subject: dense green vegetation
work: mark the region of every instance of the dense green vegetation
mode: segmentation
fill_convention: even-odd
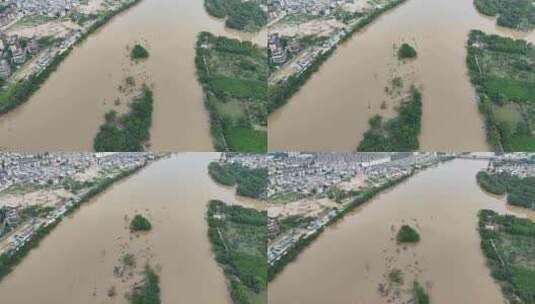
[[[270,113],[287,103],[290,98],[300,90],[300,89],[331,55],[336,51],[337,47],[335,46],[328,51],[316,57],[309,67],[301,74],[291,76],[285,81],[269,87],[269,102],[267,110]],[[361,30],[377,18],[383,13],[408,0],[393,0],[380,8],[373,10],[367,12],[365,16],[361,17],[355,26],[351,29],[349,33],[341,39],[340,43],[344,42],[348,39],[355,33]]]
[[[31,75],[25,79],[10,85],[5,89],[0,88],[0,114],[6,113],[15,108],[19,105],[29,100],[31,96],[35,93],[48,78],[59,66],[64,59],[69,55],[73,48],[69,48],[62,53],[55,56],[51,61],[47,67],[43,69],[40,73]],[[142,0],[134,0],[127,4],[126,4],[116,11],[106,13],[101,15],[83,35],[77,42],[76,44],[80,44],[91,34],[109,21],[116,15],[130,8],[140,2]]]
[[[390,282],[398,284],[403,284],[403,282],[404,280],[402,271],[398,269],[392,269],[388,274],[388,278]]]
[[[139,44],[135,44],[131,51],[130,58],[135,61],[145,59],[149,57],[149,53],[148,52],[143,46]]]
[[[363,138],[358,147],[357,150],[361,152],[380,152],[395,151],[400,152],[417,150],[419,147],[418,137],[421,130],[422,102],[422,97],[418,89],[412,86],[411,94],[407,99],[403,101],[399,109],[398,116],[383,123],[382,116],[375,116],[369,120],[370,129],[364,133]]]
[[[149,220],[143,216],[139,214],[136,214],[132,220],[129,227],[131,231],[149,231],[153,228]]]
[[[504,172],[495,174],[490,174],[484,171],[480,171],[476,176],[478,183],[484,190],[494,194],[502,195],[507,193],[507,201],[509,204],[526,208],[535,209],[535,177],[527,177],[523,178],[509,174]]]
[[[508,215],[500,215],[493,211],[489,210],[482,210],[479,214],[479,231],[481,238],[481,248],[487,259],[487,264],[491,270],[492,277],[500,284],[503,293],[508,300],[508,303],[517,304],[522,304],[535,303],[535,254],[535,223],[528,219],[523,219]]]
[[[411,173],[396,180],[391,180],[377,187],[364,190],[360,192],[348,203],[344,209],[340,210],[329,224],[329,225],[340,220],[355,208],[365,203],[383,191],[401,183],[401,182],[413,175]],[[268,278],[270,281],[275,278],[275,276],[283,270],[285,266],[295,260],[301,251],[311,244],[324,230],[324,228],[320,228],[313,234],[305,238],[300,238],[292,247],[288,249],[286,254],[281,257],[274,265],[270,265],[268,269]]]
[[[495,35],[487,35],[480,31],[475,30],[470,33],[467,47],[468,51],[467,58],[467,64],[471,81],[478,93],[480,111],[484,114],[487,134],[487,141],[498,150],[509,151],[535,151],[535,137],[532,132],[535,125],[535,46],[523,40],[516,40]]]
[[[410,45],[406,43],[403,43],[399,49],[398,52],[398,57],[400,60],[412,58],[416,58],[417,57],[417,53],[415,49]]]
[[[414,303],[417,304],[429,304],[431,303],[430,298],[425,289],[416,281],[414,281],[413,286],[413,293]]]
[[[12,251],[4,253],[0,255],[0,281],[6,277],[27,255],[32,249],[38,247],[40,243],[57,225],[62,219],[58,218],[48,226],[37,229],[31,239],[27,241],[24,245],[14,252]],[[140,167],[127,171],[123,172],[112,178],[107,178],[97,181],[80,199],[79,203],[75,205],[75,207],[67,210],[66,214],[70,214],[82,205],[87,202],[96,195],[104,191],[105,190],[117,181],[133,174],[138,171],[142,167]]]
[[[474,3],[477,10],[483,14],[490,16],[498,16],[497,21],[498,25],[519,30],[529,30],[535,27],[535,6],[531,0],[474,0]]]
[[[506,185],[502,183],[502,179],[499,174],[490,174],[485,171],[481,171],[477,173],[476,178],[479,185],[486,191],[494,194],[501,195],[505,194],[507,190]]]
[[[254,32],[258,31],[267,24],[267,13],[260,6],[266,4],[260,0],[252,0],[248,1],[242,0],[204,0],[205,7],[208,13],[213,16],[219,18],[226,18],[225,23],[227,27],[243,31]]]
[[[215,36],[207,32],[201,32],[198,37],[195,59],[198,79],[202,86],[205,94],[205,105],[210,114],[211,130],[215,149],[219,151],[262,152],[267,150],[267,99],[267,80],[268,70],[266,50],[247,41],[243,42],[236,39]]]
[[[403,225],[399,231],[396,238],[398,243],[412,243],[419,242],[420,240],[420,236],[418,232],[413,228],[408,225]]]
[[[217,262],[223,267],[225,275],[229,281],[229,289],[234,303],[239,304],[267,303],[267,232],[266,228],[267,222],[267,212],[250,209],[239,206],[229,206],[220,201],[213,200],[209,202],[207,221],[209,225],[208,234]]]
[[[268,185],[268,172],[267,168],[256,168],[252,169],[236,163],[228,164],[221,164],[217,162],[210,163],[208,168],[210,176],[217,182],[225,185],[232,186],[237,185],[237,193],[242,196],[256,198],[260,198],[264,195]]]
[[[135,289],[129,298],[131,304],[161,304],[160,294],[159,277],[152,268],[147,264],[143,274],[144,277],[142,287]]]
[[[153,96],[152,92],[148,87],[144,87],[141,95],[135,98],[133,102],[129,105],[130,111],[124,115],[118,116],[114,110],[105,114],[105,123],[101,126],[99,131],[94,140],[94,150],[98,152],[118,152],[122,151],[129,152],[143,151],[143,146],[150,137],[150,128],[152,124],[153,100]]]

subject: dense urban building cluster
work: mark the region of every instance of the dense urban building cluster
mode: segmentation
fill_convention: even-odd
[[[271,27],[268,36],[268,44],[270,63],[280,69],[273,75],[272,82],[277,83],[285,81],[291,76],[300,76],[310,67],[319,56],[325,54],[337,46],[340,41],[352,31],[360,20],[373,11],[382,9],[390,1],[362,1],[316,0],[312,1],[294,0],[269,0],[268,4],[270,15],[269,15]]]
[[[79,0],[7,0],[0,3],[0,27],[4,26],[17,21],[19,19],[26,16],[34,16],[36,15],[52,17],[65,17],[71,9],[87,1]]]
[[[532,154],[528,153],[508,153],[495,158],[489,162],[488,171],[491,173],[509,173],[510,175],[517,176],[522,178],[527,177],[531,177],[535,176],[535,159]]]
[[[268,190],[268,197],[277,193],[298,192],[305,195],[322,193],[332,186],[357,174],[357,173],[367,171],[371,173],[386,168],[393,168],[406,165],[409,166],[420,160],[422,156],[428,157],[428,154],[396,153],[338,153],[334,154],[330,153],[296,153],[279,154],[274,156],[270,164],[270,186]]]

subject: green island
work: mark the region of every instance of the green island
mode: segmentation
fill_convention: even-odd
[[[518,30],[527,31],[533,29],[535,26],[535,6],[531,0],[474,0],[474,4],[477,10],[481,13],[488,16],[497,17],[497,24],[506,27]]]
[[[216,260],[223,269],[228,281],[229,290],[234,303],[239,304],[267,304],[267,234],[266,230],[267,220],[267,212],[236,206],[230,206],[221,201],[213,200],[209,202],[207,214],[208,227],[208,234]]]
[[[233,186],[237,185],[236,191],[238,195],[254,198],[261,198],[264,194],[267,188],[269,181],[267,168],[249,168],[238,163],[226,164],[221,164],[215,161],[209,164],[208,171],[213,180],[221,184],[229,186]]]
[[[254,32],[258,31],[267,24],[268,19],[267,12],[262,9],[262,6],[265,6],[265,2],[258,0],[251,0],[247,1],[243,0],[204,0],[204,6],[209,14],[217,18],[226,18],[225,25],[230,28],[236,29],[241,31]]]
[[[62,221],[63,217],[60,217],[47,224],[42,226],[36,230],[33,236],[21,247],[16,251],[9,251],[0,255],[0,281],[2,281],[8,274],[12,272],[17,265],[28,255],[31,250],[39,246],[40,242]],[[142,166],[123,172],[113,177],[109,177],[98,181],[92,184],[90,189],[82,195],[80,197],[78,201],[65,211],[64,217],[71,214],[81,206],[95,196],[101,193],[111,186],[117,181],[134,174],[145,166]],[[33,213],[38,212],[43,212],[43,210],[32,210]]]
[[[417,304],[429,304],[431,303],[430,298],[426,290],[420,285],[418,281],[414,281],[412,290],[413,292],[414,303]]]
[[[408,0],[393,0],[385,4],[377,7],[369,11],[363,16],[358,16],[359,20],[343,35],[338,44],[334,45],[328,50],[322,52],[317,56],[313,60],[307,68],[302,73],[294,74],[289,77],[284,81],[269,85],[269,97],[268,112],[271,113],[286,104],[291,97],[298,92],[305,83],[319,70],[321,66],[329,57],[335,53],[338,45],[348,40],[356,33],[363,29],[372,22],[384,13],[407,1]],[[276,67],[270,62],[270,69],[272,70]]]
[[[132,49],[130,55],[131,60],[136,61],[137,61],[149,58],[149,53],[146,48],[145,48],[141,45],[136,43]]]
[[[383,122],[382,116],[376,115],[369,120],[370,129],[364,133],[363,138],[356,149],[360,152],[401,152],[418,150],[419,146],[418,137],[421,131],[422,102],[422,98],[421,94],[417,88],[413,86],[410,94],[402,103],[398,110],[398,116]]]
[[[498,195],[502,195],[507,194],[507,203],[511,205],[532,209],[535,209],[535,177],[518,177],[505,172],[490,174],[484,171],[482,171],[477,174],[476,179],[481,188],[488,192]]]
[[[6,113],[14,109],[21,104],[29,100],[32,95],[37,92],[52,73],[55,72],[64,59],[68,56],[75,46],[83,42],[93,33],[109,22],[112,18],[138,4],[141,0],[131,0],[115,10],[102,12],[97,15],[89,16],[91,20],[86,16],[82,20],[78,20],[78,23],[84,24],[89,21],[91,21],[90,25],[86,27],[74,44],[57,52],[50,60],[46,66],[40,72],[32,74],[25,78],[9,84],[3,89],[0,84],[0,114]],[[47,46],[52,43],[48,38],[40,41],[42,46]]]
[[[479,213],[479,232],[481,239],[481,248],[487,259],[487,264],[491,271],[491,275],[501,287],[502,292],[506,298],[508,303],[515,304],[523,304],[534,303],[535,299],[535,254],[535,222],[528,219],[523,219],[510,215],[500,215],[493,211],[489,210],[481,210]]]
[[[100,127],[99,131],[94,140],[93,148],[97,152],[136,152],[144,150],[144,146],[150,137],[150,128],[152,124],[153,100],[153,92],[145,85],[140,95],[135,98],[129,105],[129,112],[119,116],[116,111],[112,110],[105,114],[105,123]]]
[[[161,304],[160,294],[159,277],[156,273],[150,266],[151,265],[146,265],[145,269],[143,272],[143,281],[141,285],[132,292],[132,294],[126,296],[131,304]]]
[[[410,45],[406,43],[403,43],[399,49],[398,52],[398,58],[401,60],[413,58],[415,58],[417,57],[417,53],[415,49]]]
[[[132,220],[129,227],[131,231],[135,232],[140,231],[149,231],[152,229],[152,225],[148,219],[142,215],[138,214],[136,214]]]
[[[215,36],[207,32],[201,32],[198,37],[195,60],[198,79],[203,88],[205,105],[210,115],[211,130],[214,146],[217,151],[263,152],[267,150],[267,84],[268,70],[266,49],[247,41],[243,42],[236,39]]]
[[[349,201],[344,209],[338,209],[338,211],[327,224],[308,236],[299,238],[295,244],[287,250],[286,254],[282,256],[274,264],[269,264],[268,271],[268,280],[271,281],[290,263],[294,261],[303,250],[313,243],[316,238],[324,231],[326,227],[339,221],[354,209],[370,200],[387,189],[389,189],[401,183],[413,175],[416,171],[412,171],[410,174],[404,175],[398,179],[390,180],[380,185],[355,193],[355,196],[346,196]],[[295,217],[293,218],[287,218],[286,227],[282,227],[280,228],[288,229],[310,224],[311,219],[299,217]]]
[[[467,48],[467,64],[471,81],[479,97],[479,109],[484,116],[488,143],[495,147],[497,151],[535,151],[535,137],[532,130],[535,125],[535,47],[526,41],[502,37],[495,35],[488,35],[478,30],[474,30],[470,32]]]
[[[420,236],[418,232],[415,229],[408,225],[403,225],[399,231],[396,238],[398,243],[415,243],[420,241]]]

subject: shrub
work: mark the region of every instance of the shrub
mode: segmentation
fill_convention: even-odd
[[[413,47],[406,43],[403,43],[398,51],[398,58],[401,60],[409,58],[413,58],[417,57],[417,53],[415,49]]]
[[[133,231],[148,231],[152,229],[152,226],[148,219],[147,220],[144,216],[137,214],[139,215],[135,215],[130,224],[130,230]]]
[[[411,243],[420,241],[420,236],[416,230],[411,227],[407,225],[403,225],[398,233],[397,237],[397,241],[400,243]]]

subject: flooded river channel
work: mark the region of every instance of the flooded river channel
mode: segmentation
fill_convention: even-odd
[[[104,120],[104,113],[113,108],[115,99],[119,94],[118,88],[128,76],[134,76],[154,86],[154,108],[150,142],[152,151],[213,151],[208,116],[204,107],[201,88],[196,79],[194,62],[196,37],[199,32],[204,30],[220,35],[251,40],[266,45],[266,31],[255,34],[244,34],[226,29],[223,21],[211,17],[205,12],[202,0],[144,0],[136,6],[117,16],[73,51],[30,100],[13,111],[0,117],[0,148],[23,151],[56,151],[60,150],[79,151],[92,150],[93,139]],[[138,41],[147,46],[151,57],[143,63],[133,64],[129,57],[127,46],[133,46]]]
[[[385,303],[386,298],[382,297],[378,291],[379,284],[386,282],[386,274],[393,269],[401,269],[405,278],[404,292],[400,296],[407,296],[414,278],[429,289],[433,304],[473,303],[502,304],[504,300],[498,286],[491,277],[480,249],[480,240],[477,228],[477,212],[485,208],[535,219],[535,213],[519,208],[513,208],[505,204],[505,198],[499,198],[485,193],[478,187],[475,177],[476,173],[487,165],[487,161],[456,160],[421,172],[394,188],[385,192],[348,215],[342,221],[330,227],[293,262],[288,265],[270,285],[269,296],[272,304],[353,303]],[[419,231],[422,239],[417,245],[404,247],[396,244],[395,235],[402,224],[409,224]]]
[[[410,0],[386,13],[338,48],[336,52],[290,101],[269,118],[269,144],[271,150],[324,151],[355,150],[368,126],[368,119],[376,114],[391,115],[396,104],[385,92],[385,88],[395,75],[402,77],[407,88],[411,83],[421,88],[423,96],[422,132],[420,137],[421,151],[489,151],[485,138],[482,118],[477,109],[475,92],[470,83],[465,62],[465,46],[470,29],[480,29],[488,32],[517,37],[535,41],[535,33],[528,34],[516,33],[497,27],[494,19],[483,16],[476,11],[472,0]],[[398,61],[393,46],[406,42],[415,46],[419,55],[416,60],[403,64]],[[382,109],[384,101],[387,108]]]
[[[47,304],[68,303],[90,304],[99,303],[129,303],[123,295],[136,280],[114,275],[114,267],[120,264],[119,259],[126,253],[135,254],[137,262],[136,273],[142,270],[147,261],[159,272],[163,303],[201,303],[228,304],[232,302],[228,293],[224,275],[214,260],[207,234],[205,215],[208,200],[213,199],[250,206],[256,202],[236,197],[232,188],[221,187],[213,182],[207,172],[207,164],[218,155],[210,153],[177,154],[152,164],[131,177],[119,182],[66,218],[0,284],[0,293],[6,302],[16,304],[37,303]],[[152,231],[136,236],[128,231],[128,219],[138,213],[148,216],[153,225]],[[108,291],[112,286],[116,288],[116,296],[108,297]]]

